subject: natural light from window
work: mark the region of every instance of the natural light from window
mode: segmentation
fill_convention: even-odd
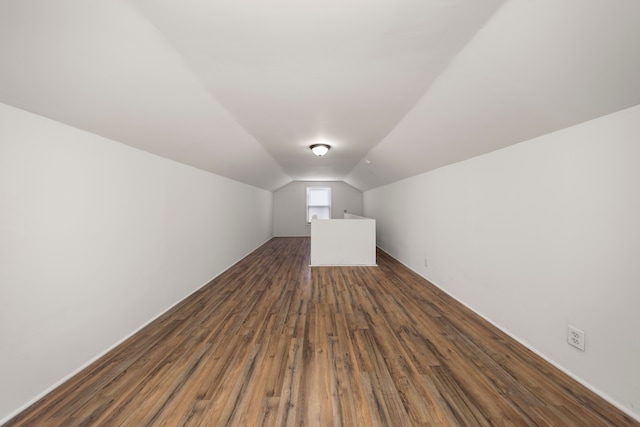
[[[307,222],[310,223],[312,219],[316,218],[319,219],[331,219],[331,188],[327,187],[307,187]]]

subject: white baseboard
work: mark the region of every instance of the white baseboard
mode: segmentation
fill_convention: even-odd
[[[270,237],[233,263],[202,285],[198,287],[188,294],[140,326],[132,332],[103,351],[49,387],[32,399],[12,412],[7,416],[0,420],[0,427],[9,421],[51,392],[92,364],[111,351],[153,322],[170,310],[214,280],[226,271],[269,241]]]
[[[640,414],[636,414],[630,411],[630,409],[623,406],[618,402],[603,392],[555,361],[528,343],[483,315],[452,294],[446,291],[431,279],[417,271],[379,246],[378,248],[397,261],[409,269],[435,286],[440,290],[482,318],[493,326],[500,330],[547,362],[567,375],[633,419],[640,422]]]

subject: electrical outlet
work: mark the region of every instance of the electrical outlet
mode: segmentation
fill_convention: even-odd
[[[428,267],[428,261],[427,257],[424,257],[424,266],[427,267]]]
[[[582,331],[574,327],[569,325],[568,327],[567,342],[571,345],[581,350],[581,351],[585,351],[585,333]]]

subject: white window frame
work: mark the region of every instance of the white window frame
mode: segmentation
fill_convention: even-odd
[[[323,186],[310,186],[306,188],[306,220],[309,225],[311,221],[310,212],[310,208],[315,207],[329,207],[329,220],[331,217],[331,210],[332,188]],[[324,190],[328,192],[329,205],[310,205],[310,193],[314,191],[318,191],[319,190]]]

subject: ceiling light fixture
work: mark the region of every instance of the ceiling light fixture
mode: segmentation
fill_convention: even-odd
[[[311,151],[316,155],[320,157],[324,155],[329,151],[330,147],[328,144],[314,144],[310,146]]]

